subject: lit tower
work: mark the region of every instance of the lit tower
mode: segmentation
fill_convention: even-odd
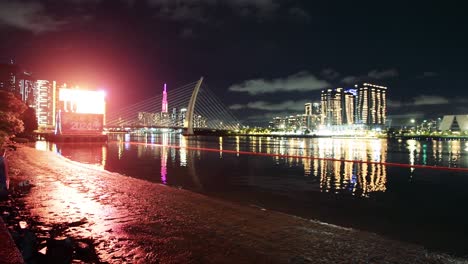
[[[160,112],[167,113],[168,111],[168,106],[167,97],[166,84],[164,84],[163,98],[162,101],[162,111]]]

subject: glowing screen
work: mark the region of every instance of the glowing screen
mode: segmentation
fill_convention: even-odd
[[[67,89],[63,88],[59,90],[59,100],[63,102],[63,111],[68,112],[80,113],[95,114],[105,114],[105,91],[92,91],[72,89]]]

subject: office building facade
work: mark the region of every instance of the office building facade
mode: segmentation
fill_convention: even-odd
[[[350,125],[355,124],[355,95],[347,91],[342,88],[332,89],[322,90],[321,95],[321,124],[325,126],[342,125]]]
[[[368,83],[362,83],[364,84],[354,86],[357,88],[357,104],[357,115],[358,123],[366,125],[370,127],[380,126],[384,126],[387,118],[386,114],[387,108],[387,94],[386,96],[387,87],[372,84]]]
[[[41,128],[52,128],[55,126],[56,104],[56,98],[57,94],[56,83],[55,81],[41,80],[37,80],[35,83],[36,99],[37,97],[36,108],[36,114],[38,122],[38,126]]]

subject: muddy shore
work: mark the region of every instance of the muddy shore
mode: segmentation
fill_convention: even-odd
[[[420,246],[387,239],[371,233],[326,224],[260,208],[247,207],[187,191],[128,177],[71,161],[52,153],[39,151],[28,147],[20,147],[9,153],[9,160],[12,182],[16,183],[29,181],[30,187],[25,193],[15,198],[15,203],[21,204],[21,213],[29,224],[35,227],[40,237],[46,241],[52,237],[58,240],[70,238],[75,244],[84,243],[94,255],[94,259],[74,259],[85,263],[123,263],[328,263],[466,263],[462,260],[429,252]]]

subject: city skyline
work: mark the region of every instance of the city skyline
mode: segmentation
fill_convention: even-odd
[[[53,2],[42,0],[0,2],[0,34],[9,35],[0,45],[0,56],[5,62],[13,58],[39,79],[76,82],[84,86],[108,89],[110,109],[137,102],[146,97],[155,95],[164,82],[176,87],[205,76],[206,82],[226,103],[238,117],[248,123],[260,124],[275,116],[292,114],[300,111],[306,101],[319,101],[321,89],[352,88],[355,83],[367,82],[389,87],[388,100],[388,119],[404,121],[453,114],[467,114],[468,93],[466,89],[466,51],[467,41],[461,21],[466,20],[460,9],[439,5],[435,3],[377,6],[370,1],[337,5],[326,3],[312,4],[307,1],[284,1],[274,0],[245,2],[231,1],[183,1],[173,4],[163,1],[110,1],[102,0]]]

